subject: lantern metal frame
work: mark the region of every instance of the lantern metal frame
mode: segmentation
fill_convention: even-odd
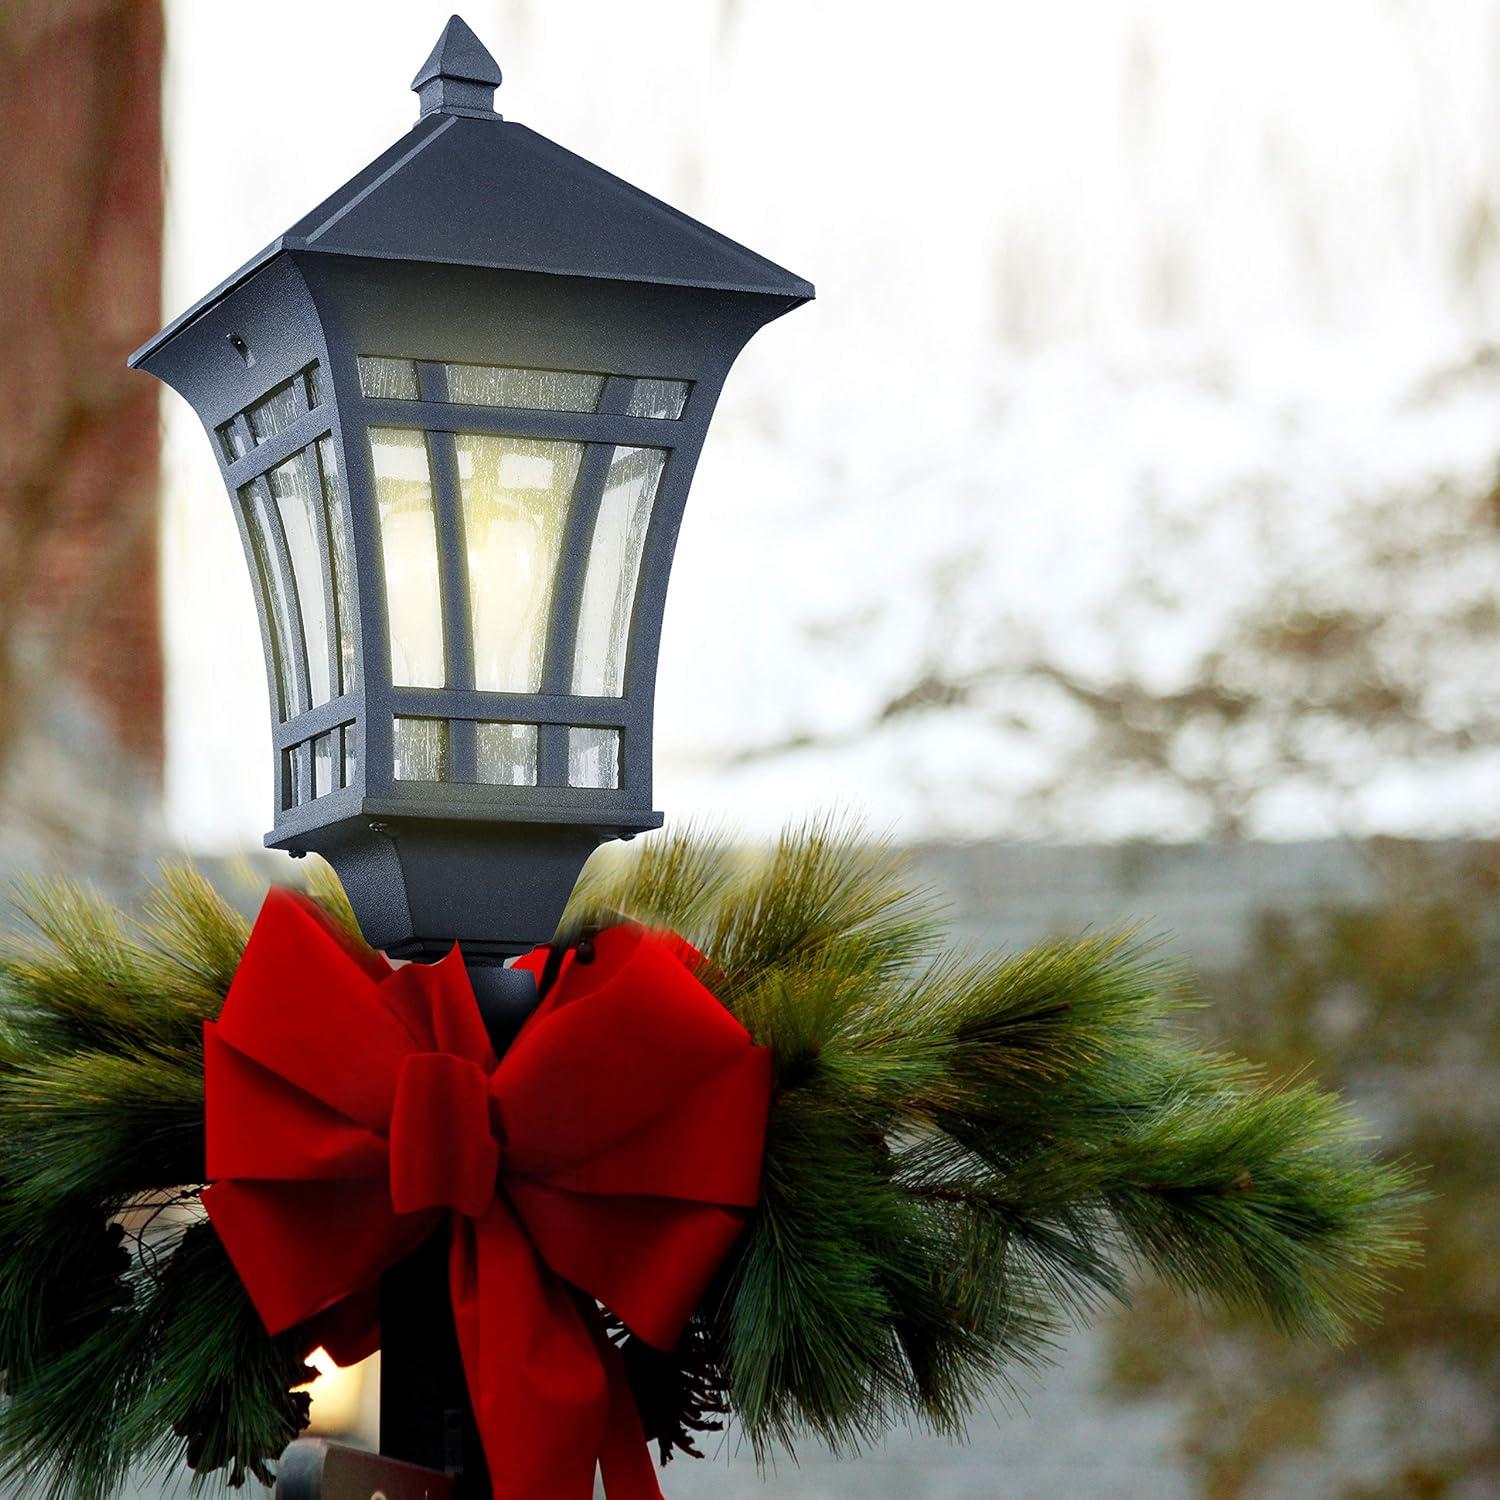
[[[726,374],[754,331],[814,295],[810,284],[492,110],[499,70],[472,32],[455,17],[414,82],[423,113],[412,131],[130,358],[188,398],[210,434],[251,566],[276,574],[294,630],[289,662],[265,581],[255,589],[273,714],[277,814],[266,844],[297,854],[321,852],[339,872],[369,941],[400,957],[434,957],[459,940],[470,962],[497,961],[549,937],[585,858],[599,842],[659,826],[652,796],[653,698],[668,576],[690,483]],[[454,452],[458,433],[549,439],[584,445],[561,542],[539,693],[487,692],[475,687],[461,497]],[[427,446],[442,590],[444,688],[394,683],[371,430],[420,430]],[[618,447],[665,450],[640,563],[620,697],[578,696],[568,690],[584,580],[608,466]],[[317,480],[329,698],[315,705],[296,578],[268,485],[272,472],[302,454]],[[582,412],[452,403],[445,377],[453,364],[521,371],[585,372],[605,377],[597,410]],[[536,725],[536,785],[496,785],[475,781],[474,724]],[[395,776],[396,719],[435,719],[449,725],[450,779],[416,782]],[[568,785],[568,732],[577,727],[618,733],[617,787]],[[359,378],[362,356],[415,361],[417,399],[367,396]],[[629,414],[635,380],[688,382],[687,402],[677,418]],[[351,566],[338,578],[329,485],[338,486]],[[258,442],[251,422],[259,403],[285,390],[281,420]],[[280,542],[257,539],[249,512],[259,505]],[[295,704],[280,702],[289,679]]]

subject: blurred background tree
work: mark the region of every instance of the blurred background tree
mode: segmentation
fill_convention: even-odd
[[[887,668],[886,693],[840,729],[746,746],[736,759],[751,766],[808,750],[844,752],[906,725],[919,731],[947,721],[965,734],[1047,748],[1018,813],[1026,832],[1067,840],[1134,806],[1138,822],[1204,838],[1368,833],[1435,784],[1445,789],[1455,827],[1492,817],[1500,766],[1500,444],[1480,473],[1461,467],[1407,486],[1323,493],[1311,509],[1298,475],[1269,472],[1196,495],[1190,507],[1168,505],[1145,484],[1131,526],[1112,557],[1108,588],[1080,603],[1069,634],[1053,631],[979,588],[962,552],[940,557],[908,593],[848,627],[875,632],[884,609],[918,615],[919,652],[902,676]],[[1500,351],[1487,348],[1459,368],[1442,371],[1411,393],[1416,406],[1451,398],[1455,389],[1493,387]]]
[[[1381,898],[1374,904],[1267,916],[1245,965],[1207,979],[1214,1004],[1201,1014],[1208,1035],[1251,1050],[1279,1072],[1307,1069],[1345,1090],[1391,1146],[1430,1166],[1423,1264],[1399,1276],[1381,1323],[1341,1350],[1297,1345],[1242,1323],[1206,1318],[1160,1287],[1148,1288],[1112,1325],[1109,1372],[1116,1392],[1136,1396],[1170,1392],[1184,1402],[1183,1448],[1205,1496],[1215,1500],[1308,1491],[1349,1500],[1490,1496],[1500,1492],[1500,1162],[1500,1098],[1493,1084],[1500,1061],[1500,846],[1446,847],[1387,842],[1365,850]]]
[[[10,0],[0,11],[0,337],[8,372],[0,387],[0,823],[7,829],[10,858],[57,857],[95,870],[134,856],[155,813],[163,756],[163,693],[157,539],[159,431],[156,392],[124,368],[124,357],[159,325],[162,233],[161,92],[163,21],[160,0]]]

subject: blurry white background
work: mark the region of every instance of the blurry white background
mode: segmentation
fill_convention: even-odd
[[[757,335],[728,383],[687,511],[668,606],[659,688],[656,804],[673,817],[706,811],[758,830],[834,801],[903,836],[1194,837],[1206,834],[1483,833],[1499,829],[1495,463],[1500,449],[1500,4],[1493,0],[1271,0],[1232,7],[1180,1],[754,0],[472,0],[465,13],[506,70],[497,107],[815,281],[819,300]],[[449,13],[447,1],[172,3],[169,8],[167,313],[192,301],[408,128],[417,108],[406,86]],[[270,823],[270,759],[264,681],[246,571],[208,445],[184,404],[167,396],[167,606],[170,671],[170,808],[177,838],[201,849],[244,846]],[[1277,711],[1279,657],[1240,659],[1271,622],[1286,625],[1292,657],[1333,648],[1338,682],[1285,689],[1291,709]],[[1190,694],[1208,676],[1218,696],[1199,710]]]

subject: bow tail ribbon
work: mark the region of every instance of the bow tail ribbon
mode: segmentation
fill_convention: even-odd
[[[605,1334],[596,1300],[653,1347],[670,1350],[756,1200],[770,1090],[770,1058],[692,974],[694,954],[678,939],[625,926],[600,933],[593,965],[570,964],[502,1060],[492,1054],[460,958],[396,969],[346,946],[309,902],[273,891],[259,917],[219,1021],[204,1032],[208,1176],[203,1202],[263,1321],[273,1333],[298,1325],[342,1363],[371,1351],[380,1275],[448,1222],[450,1289],[457,1337],[496,1500],[590,1500],[597,1465],[611,1500],[659,1500],[659,1489],[620,1354]]]
[[[661,1495],[619,1351],[607,1339],[591,1304],[583,1307],[567,1287],[540,1265],[522,1229],[502,1206],[478,1222],[455,1223],[450,1250],[450,1279],[456,1331],[496,1500],[545,1495],[561,1500],[592,1500],[596,1464],[610,1500],[660,1500]]]

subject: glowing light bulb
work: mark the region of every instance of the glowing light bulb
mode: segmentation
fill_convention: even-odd
[[[457,440],[459,473],[464,513],[476,686],[490,691],[539,692],[548,625],[562,537],[583,450],[577,443],[460,434]]]

